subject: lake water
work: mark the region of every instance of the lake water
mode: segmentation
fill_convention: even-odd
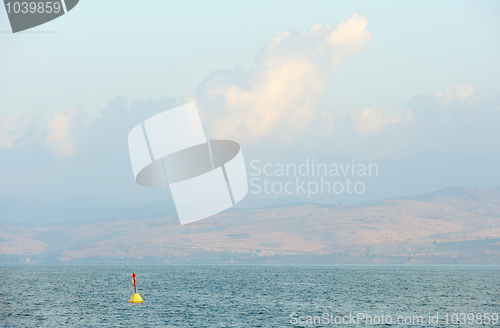
[[[1,279],[0,290],[0,327],[255,327],[355,327],[372,326],[366,317],[371,317],[371,323],[385,322],[384,326],[405,327],[447,327],[455,323],[457,327],[500,327],[493,319],[500,314],[500,267],[462,266],[279,266],[213,265],[113,266],[0,266]],[[133,293],[132,270],[137,274],[137,288],[145,303],[133,304],[127,301]]]

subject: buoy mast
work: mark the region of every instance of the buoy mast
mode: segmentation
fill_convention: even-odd
[[[140,303],[144,302],[143,300],[137,292],[136,287],[136,275],[134,271],[132,274],[132,275],[134,286],[134,293],[130,299],[129,298],[129,302],[134,303]]]

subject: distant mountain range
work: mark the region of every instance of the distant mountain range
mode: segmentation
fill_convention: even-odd
[[[134,200],[90,199],[53,203],[0,195],[0,205],[3,212],[0,223],[0,263],[248,263],[457,263],[500,264],[500,188],[469,188],[453,186],[448,188],[427,194],[360,204],[340,205],[309,203],[293,198],[279,198],[272,200],[253,200],[213,217],[184,226],[179,225],[173,205],[167,202]]]

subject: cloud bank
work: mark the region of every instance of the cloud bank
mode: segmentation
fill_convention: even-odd
[[[482,96],[471,84],[445,85],[442,89],[412,97],[403,108],[390,108],[380,105],[357,108],[333,106],[327,103],[323,97],[331,76],[340,65],[367,50],[373,38],[366,18],[355,14],[339,25],[318,24],[305,31],[292,29],[273,35],[256,55],[254,67],[246,71],[239,69],[216,71],[209,75],[188,98],[197,102],[208,137],[236,140],[242,144],[247,161],[253,158],[286,161],[303,161],[304,157],[362,159],[399,158],[416,152],[434,150],[454,151],[464,153],[492,153],[500,151],[498,123],[500,119],[500,93]],[[55,110],[50,118],[44,122],[32,117],[12,116],[0,123],[0,192],[46,198],[61,198],[89,196],[101,197],[110,195],[114,197],[165,198],[164,193],[135,185],[129,161],[127,135],[136,124],[153,115],[181,104],[173,98],[130,100],[117,96],[103,110],[100,117],[90,122],[83,109]]]

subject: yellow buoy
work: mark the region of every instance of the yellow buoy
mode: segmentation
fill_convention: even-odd
[[[144,302],[140,295],[137,293],[136,286],[136,278],[135,280],[136,275],[134,271],[132,275],[134,286],[134,293],[130,299],[129,298],[129,302],[134,303],[139,303]]]
[[[138,293],[134,293],[130,299],[129,298],[129,302],[134,303],[139,303],[144,302],[140,295]]]

